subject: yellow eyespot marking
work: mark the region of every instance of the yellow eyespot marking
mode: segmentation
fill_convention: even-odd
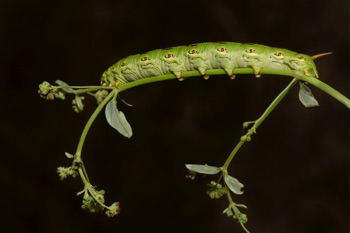
[[[148,57],[146,56],[142,58],[141,57],[141,61],[143,61],[152,60]]]
[[[281,59],[282,58],[284,57],[283,53],[279,51],[277,52],[275,52],[274,55]]]
[[[175,57],[174,56],[173,54],[169,53],[164,56],[164,57],[168,59],[171,58]]]
[[[190,50],[189,49],[188,54],[199,54],[199,51],[192,49],[194,50]]]
[[[246,52],[249,53],[255,53],[255,49],[251,48],[249,49],[247,49]]]
[[[220,47],[222,48],[217,48],[217,51],[220,52],[227,52],[226,48]]]

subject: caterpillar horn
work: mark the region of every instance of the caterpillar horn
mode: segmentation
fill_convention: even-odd
[[[328,52],[320,54],[319,54],[312,56],[313,61],[314,60],[320,57],[332,54],[334,52]]]

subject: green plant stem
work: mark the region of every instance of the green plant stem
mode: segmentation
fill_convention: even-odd
[[[73,94],[77,94],[75,95],[79,94],[88,93],[98,91],[103,89],[108,90],[114,89],[110,87],[96,86],[98,87],[94,87],[88,88],[87,86],[85,90],[85,88],[83,89],[74,90],[73,93]],[[75,88],[77,87],[72,87]]]
[[[248,233],[249,233],[248,229],[246,228],[244,224],[238,217],[239,217],[241,213],[239,209],[237,208],[237,204],[234,202],[233,202],[230,192],[230,191],[226,186],[226,192],[229,203],[229,205],[233,210],[235,214],[232,216],[236,216],[238,221],[243,229]]]
[[[127,83],[120,86],[118,88],[120,92],[131,88],[137,86],[144,85],[150,83],[168,80],[175,79],[176,79],[175,75],[173,74],[165,74],[167,75],[156,76],[142,79]],[[273,74],[285,76],[292,76],[294,75],[291,71],[287,70],[279,70],[265,69],[261,69],[260,73],[263,74]],[[233,72],[234,75],[243,74],[254,74],[253,69],[249,68],[241,68],[237,69],[234,69]],[[191,77],[203,76],[198,72],[200,71],[187,71],[182,73],[181,72],[181,77],[184,79]],[[212,69],[206,71],[206,74],[211,76],[212,75],[226,75],[226,72],[222,69]]]
[[[232,160],[236,154],[246,141],[241,139],[234,148],[227,159],[226,160],[223,166],[222,167],[222,171],[225,173],[227,173],[227,169]]]
[[[298,81],[297,79],[293,79],[289,84],[273,101],[259,118],[255,121],[251,122],[246,122],[249,124],[254,123],[253,125],[244,136],[242,136],[240,140],[233,150],[232,151],[222,167],[222,172],[227,172],[228,167],[235,155],[238,151],[243,145],[246,141],[250,141],[250,137],[255,133],[256,133],[256,130],[259,126],[266,118],[276,107],[286,95]]]
[[[82,133],[80,137],[79,143],[77,147],[76,153],[81,153],[84,143],[85,139],[90,128],[92,124],[95,120],[98,115],[102,110],[104,107],[113,96],[115,96],[118,91],[119,90],[115,89],[114,90],[110,92],[106,98],[101,102],[90,117],[84,128]]]
[[[304,81],[320,89],[328,94],[343,104],[348,108],[350,109],[350,100],[342,94],[327,84],[323,82],[318,79],[313,78],[306,76],[298,76],[297,79]]]
[[[104,107],[113,96],[117,95],[118,90],[114,88],[114,90],[110,92],[106,98],[101,102],[90,117],[84,128],[79,140],[75,155],[74,162],[82,164],[79,167],[79,173],[85,185],[87,184],[86,181],[89,182],[88,176],[85,167],[81,158],[81,154],[85,140],[89,130],[90,129],[92,124],[95,120],[98,115],[102,110]]]
[[[350,109],[350,100],[346,97],[333,88],[318,79],[300,74],[301,75],[297,75],[290,70],[281,70],[265,69],[261,69],[260,74],[278,75],[283,76],[287,76],[294,77],[299,80],[304,81],[320,89],[336,99]],[[175,75],[171,74],[166,74],[168,75],[164,75],[147,78],[120,85],[117,89],[121,92],[130,88],[155,82],[163,81],[167,80],[176,79]],[[249,68],[241,68],[237,69],[234,69],[233,72],[234,75],[241,74],[254,74],[253,69]],[[181,73],[181,77],[185,79],[190,77],[203,76],[197,71],[190,71]],[[227,73],[222,69],[213,69],[211,70],[207,70],[206,73],[208,75],[224,75]]]
[[[87,93],[89,93],[101,90],[109,90],[116,89],[112,87],[94,86],[69,86],[69,88],[74,89],[70,92],[69,93],[77,95]],[[66,87],[58,86],[54,86],[53,89],[63,89]]]
[[[91,197],[100,205],[107,209],[109,209],[109,207],[107,206],[98,199],[95,195],[96,191],[95,190],[92,186],[90,182],[87,178],[85,169],[79,168],[79,174],[83,182],[85,187],[84,188],[84,193],[89,192]]]

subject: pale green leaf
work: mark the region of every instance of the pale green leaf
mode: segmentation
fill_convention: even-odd
[[[74,158],[74,155],[71,154],[67,152],[65,152],[66,157],[70,159]]]
[[[245,205],[243,204],[236,204],[237,207],[239,207],[247,209],[249,208]]]
[[[119,111],[117,108],[117,103],[115,99],[113,98],[107,105],[105,109],[105,115],[108,123],[121,134],[129,139],[132,135],[132,129],[125,116],[123,112]]]
[[[231,206],[227,207],[227,208],[223,210],[223,214],[225,214],[230,217],[231,215],[232,217],[233,213]]]
[[[55,83],[61,87],[66,93],[72,93],[74,90],[66,83],[60,80],[56,80]]]
[[[228,188],[234,193],[238,195],[244,194],[242,193],[244,192],[240,189],[244,187],[245,186],[241,183],[235,178],[231,176],[227,175],[225,175],[224,178],[224,180]]]
[[[218,174],[216,173],[220,172],[220,168],[212,166],[205,165],[191,164],[185,164],[186,168],[192,171],[202,174]]]
[[[306,84],[300,82],[299,99],[306,108],[312,107],[316,107],[320,105],[318,103],[317,101],[314,97],[311,91]]]

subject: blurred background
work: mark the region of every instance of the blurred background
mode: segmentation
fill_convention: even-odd
[[[225,76],[215,76],[206,81],[198,77],[181,82],[175,80],[138,87],[122,93],[122,98],[134,107],[129,107],[119,102],[119,108],[126,114],[135,134],[131,139],[124,138],[107,124],[102,113],[94,124],[85,144],[83,156],[92,183],[106,191],[106,202],[120,201],[122,210],[120,217],[108,218],[103,215],[87,213],[80,209],[81,197],[75,194],[83,188],[79,178],[60,181],[56,173],[57,166],[69,166],[71,162],[65,157],[64,152],[74,153],[83,127],[96,106],[95,100],[87,96],[84,111],[78,115],[71,109],[71,99],[50,101],[40,98],[37,92],[39,84],[44,81],[52,83],[59,78],[72,85],[98,85],[101,73],[118,60],[126,56],[155,49],[200,42],[217,41],[249,42],[284,48],[312,55],[332,51],[332,55],[316,60],[320,79],[349,97],[349,2],[345,0],[333,1],[279,1],[275,0],[259,1],[163,1],[107,0],[47,1],[1,0],[0,5],[0,83],[2,100],[1,121],[1,195],[3,210],[0,220],[2,232],[26,232],[30,233],[63,232],[87,233],[108,232],[203,232],[243,232],[241,226],[221,213],[228,205],[226,198],[211,200],[206,194],[206,185],[212,178],[206,177],[193,181],[185,179],[185,163],[194,163],[221,166],[241,136],[243,122],[257,119],[275,97],[289,82],[291,78],[268,75],[258,79],[251,75],[240,75],[233,81]],[[294,89],[259,128],[252,141],[240,150],[229,168],[230,173],[245,185],[244,195],[234,197],[235,202],[247,205],[248,222],[246,226],[252,232],[335,232],[344,233],[349,231],[349,109],[318,89],[310,87],[320,104],[319,108],[305,109],[297,98],[298,88]]]

